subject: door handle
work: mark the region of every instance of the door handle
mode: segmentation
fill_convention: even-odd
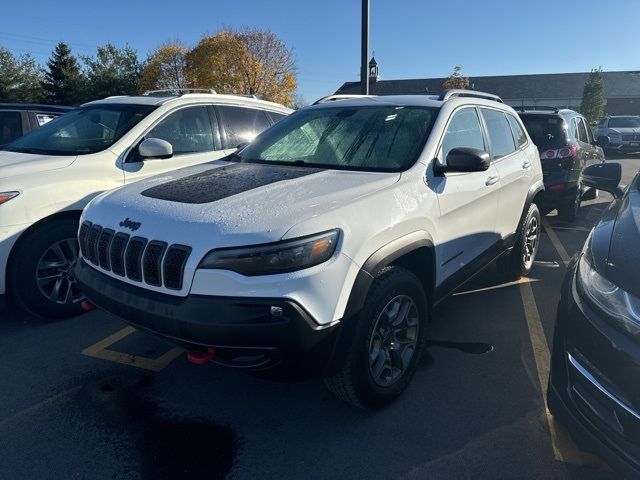
[[[493,185],[498,182],[499,178],[499,176],[492,176],[488,177],[485,183],[487,186]]]
[[[531,164],[531,162],[527,160],[523,162],[522,167],[523,169],[527,169],[530,168]]]

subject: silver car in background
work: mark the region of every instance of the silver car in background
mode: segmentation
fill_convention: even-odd
[[[597,138],[604,137],[609,137],[608,150],[627,151],[640,151],[640,116],[608,116],[599,123],[596,130],[596,134]]]

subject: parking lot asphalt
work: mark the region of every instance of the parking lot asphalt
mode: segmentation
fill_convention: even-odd
[[[567,433],[548,416],[544,397],[555,314],[567,258],[580,249],[591,227],[612,197],[602,192],[597,200],[584,204],[577,223],[563,224],[553,214],[547,217],[537,263],[529,279],[504,285],[492,268],[436,309],[430,335],[431,344],[410,387],[399,400],[384,410],[373,412],[355,409],[334,399],[317,379],[299,383],[272,383],[213,365],[192,366],[182,351],[134,329],[98,309],[64,321],[45,321],[10,309],[0,312],[0,479],[40,479],[307,478],[518,478],[609,479],[620,478],[596,458],[578,450]],[[640,167],[640,158],[621,157],[626,184]]]

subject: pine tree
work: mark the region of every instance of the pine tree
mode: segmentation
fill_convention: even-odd
[[[13,55],[10,51],[0,46],[0,102],[10,102],[29,103],[41,101],[42,91],[40,83],[42,74],[34,59],[28,54],[17,57]]]
[[[86,70],[89,87],[89,93],[92,99],[99,99],[114,95],[132,95],[136,93],[138,80],[142,69],[135,50],[127,46],[119,48],[108,42],[105,46],[99,46],[95,57],[82,56],[83,61],[86,65]]]
[[[63,42],[57,44],[51,57],[48,61],[44,79],[42,85],[44,92],[44,100],[48,103],[66,105],[76,105],[83,102],[87,97],[84,91],[85,83],[84,78],[77,60],[72,54],[68,45]]]
[[[443,82],[442,87],[446,89],[464,89],[468,88],[469,84],[469,78],[462,75],[460,66],[455,66],[454,70],[450,76]]]
[[[602,68],[592,69],[590,76],[584,87],[583,92],[582,101],[580,109],[581,113],[588,119],[589,123],[599,122],[604,117],[605,93],[605,89],[604,80],[602,74]]]

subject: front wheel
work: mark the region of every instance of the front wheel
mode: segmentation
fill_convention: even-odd
[[[352,320],[358,322],[350,348],[341,369],[333,376],[325,378],[325,384],[330,391],[343,401],[362,408],[380,408],[397,398],[405,389],[413,377],[425,345],[428,312],[426,295],[420,282],[416,276],[404,268],[392,266],[384,269],[377,275],[366,299],[365,306],[357,318]]]
[[[512,251],[507,255],[499,260],[498,265],[499,270],[509,279],[517,279],[530,273],[536,257],[540,241],[541,227],[541,216],[537,205],[533,202],[529,207],[523,221],[519,227],[515,244]]]
[[[78,257],[78,246],[76,238],[79,220],[71,218],[64,218],[45,223],[25,235],[16,246],[8,270],[8,285],[12,299],[21,309],[42,317],[53,318],[63,318],[75,315],[81,312],[80,304],[85,299],[76,282],[73,270]]]

